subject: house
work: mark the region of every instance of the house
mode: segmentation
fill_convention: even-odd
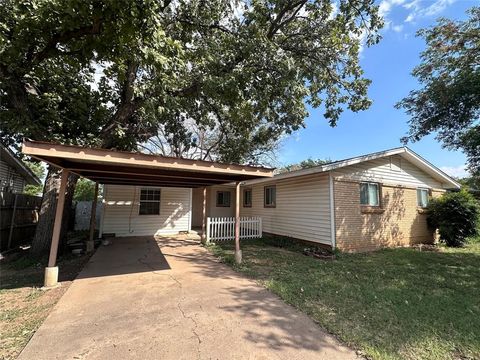
[[[118,236],[152,235],[157,234],[171,234],[190,230],[192,226],[193,188],[201,188],[203,193],[202,206],[202,241],[205,237],[207,186],[235,183],[236,202],[234,224],[231,228],[235,244],[235,260],[241,262],[240,240],[242,231],[240,216],[240,185],[242,181],[273,176],[273,169],[261,167],[168,157],[95,148],[90,148],[28,140],[24,140],[22,152],[30,156],[61,169],[60,184],[51,241],[48,265],[45,269],[45,287],[52,287],[58,285],[58,276],[57,255],[69,173],[73,173],[94,181],[98,190],[98,184],[104,184],[105,195],[102,220],[99,229],[101,234],[108,229]],[[87,251],[92,251],[95,222],[92,220],[89,238],[86,244]],[[92,207],[91,219],[95,218],[95,207]]]
[[[425,208],[430,197],[438,196],[449,189],[457,189],[461,186],[453,179],[405,146],[310,168],[242,182],[240,201],[240,217],[261,217],[263,232],[293,238],[347,251],[366,251],[389,246],[406,246],[418,243],[428,243],[434,240],[433,231],[427,227]],[[104,211],[102,215],[101,231],[121,236],[170,234],[200,228],[203,220],[203,187],[183,188],[165,188],[152,186],[104,185]],[[235,186],[229,183],[206,187],[206,215],[210,218],[233,219],[235,212]]]
[[[10,193],[22,193],[26,184],[33,185],[40,185],[41,183],[37,176],[7,147],[0,143],[0,190],[1,194]]]
[[[58,279],[56,261],[68,176],[72,172],[104,186],[104,203],[99,230],[100,234],[111,233],[115,236],[166,235],[192,231],[201,224],[202,240],[235,239],[235,261],[240,264],[242,256],[239,240],[262,236],[262,225],[264,232],[293,238],[319,245],[349,251],[366,251],[389,246],[405,246],[434,240],[434,232],[426,226],[426,207],[430,198],[438,196],[450,189],[460,189],[459,183],[406,147],[397,148],[274,176],[273,169],[261,167],[176,158],[25,140],[22,151],[26,154],[62,169],[61,180],[48,265],[45,271],[45,287],[56,286]],[[93,221],[87,248],[92,249],[94,225]]]
[[[460,189],[459,183],[405,146],[330,163],[315,167],[277,175],[270,179],[253,180],[245,183],[243,187],[243,202],[241,210],[241,216],[262,216],[264,232],[291,237],[346,251],[368,251],[382,247],[407,246],[419,243],[431,243],[434,239],[434,232],[427,226],[425,209],[430,197],[436,197],[450,189]]]

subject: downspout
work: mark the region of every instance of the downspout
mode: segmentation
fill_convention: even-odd
[[[129,232],[129,234],[133,233],[134,231],[132,228],[132,222],[133,210],[136,204],[135,204],[137,193],[136,194],[137,188],[137,186],[134,186],[134,189],[133,198],[130,210],[128,226]]]
[[[106,208],[107,191],[108,187],[107,185],[103,185],[102,188],[102,206],[100,220],[99,233],[98,237],[100,240],[103,236],[104,220],[105,216]]]
[[[335,220],[335,213],[334,192],[334,182],[333,177],[331,171],[329,173],[329,180],[330,210],[330,215],[331,235],[331,239],[332,249],[336,249],[336,241]]]

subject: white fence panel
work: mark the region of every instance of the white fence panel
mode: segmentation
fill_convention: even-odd
[[[206,236],[208,241],[217,241],[234,240],[235,236],[235,217],[208,217],[207,220]],[[240,239],[253,239],[262,237],[262,221],[261,217],[240,217]]]

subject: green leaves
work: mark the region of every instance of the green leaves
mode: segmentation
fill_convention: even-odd
[[[223,1],[153,1],[133,2],[125,0],[81,1],[52,0],[47,2],[38,0],[10,1],[0,11],[0,64],[2,112],[2,135],[19,141],[20,136],[125,149],[132,149],[161,131],[176,148],[188,148],[199,143],[196,134],[188,129],[189,123],[212,134],[217,146],[200,151],[220,160],[240,162],[254,160],[259,154],[271,149],[281,136],[302,128],[307,115],[306,102],[314,107],[325,107],[324,115],[334,127],[344,110],[359,111],[369,107],[370,101],[367,96],[368,80],[364,78],[358,60],[361,42],[377,43],[382,22],[372,0],[343,0],[335,9],[330,0],[300,1],[289,0]]]
[[[480,133],[478,124],[480,117],[480,8],[475,7],[469,10],[470,18],[462,22],[456,22],[446,19],[440,19],[437,25],[431,28],[420,30],[417,36],[423,36],[428,46],[421,55],[422,63],[413,70],[413,74],[420,82],[423,88],[411,91],[409,95],[397,104],[396,108],[404,108],[411,117],[409,123],[410,129],[404,141],[417,141],[424,136],[433,132],[437,132],[437,139],[443,142],[444,146],[451,149],[461,149],[466,153],[469,164],[469,168],[473,174],[480,173]]]
[[[478,228],[480,212],[480,208],[474,197],[467,190],[463,189],[459,192],[455,192],[447,193],[436,199],[432,199],[428,206],[428,221],[431,226],[439,230],[440,237],[448,246],[457,247],[463,246],[467,239],[478,234]]]

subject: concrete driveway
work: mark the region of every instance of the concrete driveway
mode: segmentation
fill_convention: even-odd
[[[254,282],[239,275],[226,266],[221,264],[195,241],[186,239],[134,237],[114,239],[112,246],[100,247],[20,355],[20,359],[237,359],[356,359],[355,353],[324,332],[306,316],[287,305],[274,295]]]

